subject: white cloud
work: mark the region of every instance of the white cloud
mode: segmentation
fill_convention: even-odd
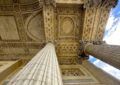
[[[111,13],[108,20],[108,21],[106,25],[106,30],[110,29],[112,25],[112,24],[114,21],[114,17]]]
[[[103,40],[107,40],[105,41],[109,44],[120,45],[120,19],[119,22],[116,27],[117,27],[116,31],[109,37]]]

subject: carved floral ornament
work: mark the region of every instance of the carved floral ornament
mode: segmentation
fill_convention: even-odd
[[[85,0],[84,3],[84,8],[97,7],[115,7],[117,5],[118,1],[119,0]]]

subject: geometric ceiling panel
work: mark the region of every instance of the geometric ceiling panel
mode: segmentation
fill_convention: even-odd
[[[3,40],[19,40],[19,35],[18,34],[17,27],[14,16],[0,16],[0,22],[1,20],[0,25],[0,36],[2,39]]]

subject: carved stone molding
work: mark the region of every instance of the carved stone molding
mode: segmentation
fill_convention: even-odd
[[[85,0],[84,2],[84,6],[85,8],[96,7],[106,7],[107,8],[111,7],[115,7],[118,1],[119,0]]]
[[[101,41],[103,39],[105,28],[108,18],[110,10],[109,8],[109,10],[104,8],[89,8],[91,9],[87,9],[85,10],[84,23],[82,36],[82,40],[89,41],[95,41],[93,40]]]
[[[56,47],[56,51],[59,57],[60,56],[78,56],[78,53],[79,49],[78,51],[79,47],[79,43],[59,43],[61,44],[57,44]]]
[[[82,27],[81,24],[82,20],[81,15],[82,17],[81,9],[78,8],[80,7],[74,7],[76,8],[72,7],[64,7],[66,8],[62,7],[58,7],[56,10],[57,14],[56,12],[57,16],[56,21],[58,21],[58,23],[56,23],[56,28],[57,26],[56,33],[56,37],[57,35],[56,39],[59,40],[65,40],[63,39],[67,40],[72,39],[76,40],[80,38],[81,36],[82,29],[81,31]]]
[[[21,41],[27,41],[28,39],[27,35],[25,31],[24,23],[22,14],[20,13],[22,12],[15,12],[15,15],[14,13],[16,21],[18,29],[18,31],[20,38]]]

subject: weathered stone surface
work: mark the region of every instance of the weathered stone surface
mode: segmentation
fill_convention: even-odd
[[[80,50],[79,47],[83,47],[79,42],[80,40],[87,41],[101,41],[103,37],[104,31],[105,26],[107,21],[110,9],[114,6],[114,5],[115,4],[110,2],[115,2],[115,0],[110,0],[106,3],[107,0],[0,0],[0,53],[0,60],[10,60],[23,59],[24,61],[28,61],[44,46],[46,42],[53,42],[55,46],[57,55],[58,55],[58,60],[60,65],[66,65],[63,70],[68,79],[63,82],[67,82],[66,84],[70,83],[74,85],[75,83],[79,85],[82,85],[84,82],[84,85],[90,85],[92,81],[92,85],[101,85],[101,83],[99,82],[90,74],[87,71],[83,72],[85,76],[81,75],[81,67],[77,66],[78,65],[82,63],[82,58],[79,57]],[[49,74],[50,73],[52,73],[48,71],[55,71],[55,69],[50,70],[49,67],[45,66]],[[43,63],[48,64],[49,60],[48,60],[47,60]],[[52,62],[52,64],[57,64],[55,63],[54,63],[53,59],[49,62]],[[39,60],[35,62],[42,63],[42,61],[38,62],[40,60],[38,59]],[[43,74],[46,75],[46,70]],[[70,78],[69,74],[73,76]],[[42,79],[44,78],[40,76],[41,80]],[[105,2],[101,4],[101,1]],[[31,76],[30,74],[26,77]],[[88,1],[88,3],[84,2]],[[48,56],[46,57],[49,59]],[[34,70],[33,68],[32,71]]]

